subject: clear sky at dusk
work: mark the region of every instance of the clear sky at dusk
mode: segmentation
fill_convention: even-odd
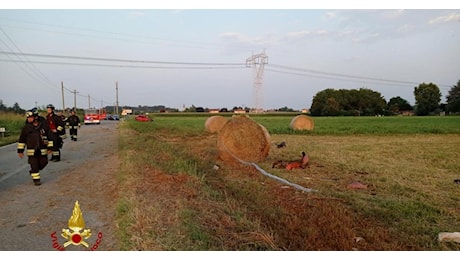
[[[17,102],[23,109],[52,103],[58,108],[62,107],[62,83],[64,87],[65,107],[73,107],[75,96],[78,108],[114,105],[117,99],[116,84],[118,84],[118,101],[120,106],[159,105],[180,109],[194,105],[210,108],[242,106],[253,107],[255,103],[253,68],[247,66],[246,60],[253,55],[264,53],[267,57],[259,97],[264,109],[275,109],[287,106],[296,109],[309,108],[316,93],[327,88],[342,89],[368,88],[380,92],[387,101],[398,95],[414,105],[413,89],[421,83],[433,83],[440,87],[443,102],[451,87],[460,80],[460,11],[457,7],[423,8],[393,5],[371,9],[337,7],[325,8],[293,7],[254,5],[248,7],[243,4],[224,9],[212,5],[182,6],[114,6],[109,5],[94,8],[90,5],[68,9],[60,6],[37,4],[20,7],[14,5],[0,8],[0,98],[7,107]]]

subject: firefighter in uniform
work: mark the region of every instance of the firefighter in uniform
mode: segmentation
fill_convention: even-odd
[[[62,122],[62,117],[54,113],[55,107],[51,104],[50,103],[47,107],[47,113],[46,120],[51,133],[53,144],[51,161],[57,162],[61,160],[61,155],[60,148],[62,148],[63,140],[60,136],[65,134],[65,125],[63,121]]]
[[[81,123],[79,118],[76,114],[75,110],[73,109],[69,112],[71,112],[71,115],[67,118],[66,127],[70,128],[69,129],[69,133],[72,141],[77,141],[77,134],[78,130],[81,126]]]
[[[45,120],[40,120],[40,116],[38,115],[38,111],[28,110],[26,113],[27,121],[21,131],[18,141],[17,150],[18,155],[22,160],[25,150],[28,157],[28,162],[30,165],[30,170],[29,172],[35,185],[41,185],[39,172],[48,164],[48,153],[50,153],[54,142],[51,139],[51,133]]]
[[[56,111],[56,114],[61,117],[62,122],[65,127],[62,131],[61,130],[60,136],[62,140],[67,138],[66,130],[67,126],[67,119],[63,113],[62,111]],[[63,142],[61,142],[60,147],[61,149],[63,145]]]

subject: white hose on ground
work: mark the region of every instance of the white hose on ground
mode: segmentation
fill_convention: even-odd
[[[246,165],[250,165],[254,167],[260,172],[266,176],[267,176],[281,182],[285,184],[293,187],[306,192],[316,192],[317,190],[312,189],[303,187],[303,186],[293,183],[290,182],[284,179],[274,175],[267,172],[256,164],[256,163],[251,162],[247,162],[243,160],[242,160],[236,156],[230,151],[229,151],[227,147],[223,144],[224,147],[229,154],[241,163]]]

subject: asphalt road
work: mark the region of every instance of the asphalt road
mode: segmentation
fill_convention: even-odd
[[[49,162],[45,169],[40,172],[42,185],[35,187],[29,173],[29,166],[27,162],[27,157],[20,159],[17,154],[17,144],[8,145],[0,148],[0,251],[50,251],[63,249],[67,251],[81,251],[90,250],[107,251],[118,250],[114,234],[116,229],[115,217],[116,177],[118,165],[117,152],[117,133],[118,121],[104,121],[99,125],[83,125],[79,130],[77,143],[68,138],[64,140],[60,162]],[[72,235],[76,237],[85,230],[90,230],[91,236],[83,236],[82,242],[72,244],[70,238],[64,238],[62,229],[69,229]],[[81,231],[70,230],[69,221],[84,226]],[[81,210],[73,211],[77,200]]]

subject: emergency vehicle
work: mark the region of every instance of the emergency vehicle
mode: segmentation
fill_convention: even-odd
[[[84,119],[84,123],[85,125],[92,124],[100,124],[101,120],[100,110],[98,109],[85,109]]]

